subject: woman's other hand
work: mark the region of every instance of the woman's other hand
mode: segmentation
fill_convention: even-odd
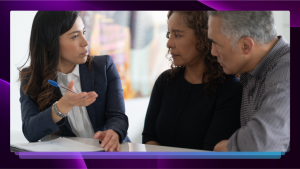
[[[99,140],[100,142],[101,140],[101,147],[104,148],[105,151],[111,151],[109,152],[118,151],[119,153],[120,149],[119,136],[114,130],[109,129],[105,131],[99,131],[94,134],[94,138]]]

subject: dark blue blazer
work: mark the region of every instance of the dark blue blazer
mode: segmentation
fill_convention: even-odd
[[[123,91],[119,75],[115,65],[111,57],[107,55],[102,56],[96,56],[92,61],[92,67],[91,72],[86,64],[79,64],[80,79],[82,90],[86,92],[95,91],[98,95],[96,101],[92,104],[86,107],[89,117],[95,133],[98,131],[104,131],[108,129],[111,129],[115,131],[119,134],[120,142],[131,142],[127,135],[128,123],[128,118],[125,114],[125,109]],[[73,133],[67,117],[54,124],[51,114],[51,106],[45,110],[40,112],[37,104],[29,95],[25,95],[21,88],[20,93],[20,98],[22,118],[22,131],[27,140],[31,142],[37,141],[45,136],[58,131],[60,126],[61,136],[77,136]],[[54,92],[59,96],[63,95],[57,87]],[[22,86],[29,82],[27,78],[21,86]]]

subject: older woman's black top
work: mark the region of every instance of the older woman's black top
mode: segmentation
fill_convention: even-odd
[[[166,85],[169,74],[168,70],[162,73],[155,82],[152,92],[146,115],[143,133],[143,143],[150,141],[155,141],[164,146],[169,146],[187,148],[206,150],[212,150],[217,143],[223,140],[229,139],[232,134],[240,127],[240,111],[242,90],[242,86],[238,78],[232,75],[226,75],[225,82],[218,87],[218,91],[208,97],[204,92],[204,84],[190,84],[184,77],[184,70],[183,68],[175,78],[171,79],[168,85]]]

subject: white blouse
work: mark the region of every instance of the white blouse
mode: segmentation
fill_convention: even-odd
[[[82,107],[74,106],[67,117],[70,124],[72,130],[74,134],[78,137],[90,138],[94,138],[94,131],[89,118],[86,107]],[[72,80],[74,80],[74,86],[75,90],[78,94],[82,92],[81,87],[80,76],[79,69],[79,65],[77,64],[72,72],[68,74],[63,74],[65,73],[58,72],[58,78],[57,80],[58,84],[67,87],[68,83]],[[61,88],[60,89],[60,90],[63,96],[65,93],[65,89]]]

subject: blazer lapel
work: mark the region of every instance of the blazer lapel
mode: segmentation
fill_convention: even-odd
[[[82,64],[80,64],[79,67],[80,76],[80,80],[81,84],[82,92],[87,92],[94,91],[94,72],[92,69],[92,74],[89,69],[86,65]],[[89,117],[90,120],[93,127],[94,131],[96,131],[96,124],[95,113],[95,109],[94,104],[92,104],[86,107]]]

